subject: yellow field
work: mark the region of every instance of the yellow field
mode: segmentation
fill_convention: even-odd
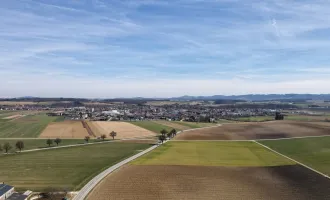
[[[57,122],[49,124],[45,130],[41,133],[40,138],[55,138],[57,137],[65,139],[72,138],[84,138],[84,137],[89,135],[87,131],[88,130],[84,128],[81,122],[82,121],[65,121],[61,122]]]
[[[150,131],[126,122],[115,122],[95,121],[91,121],[93,122],[88,122],[88,124],[96,136],[99,136],[103,134],[107,135],[108,138],[111,131],[113,131],[117,132],[117,137],[116,135],[115,139],[133,138],[137,138],[155,136],[156,134]]]

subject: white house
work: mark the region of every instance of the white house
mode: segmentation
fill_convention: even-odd
[[[14,193],[14,187],[4,184],[0,184],[0,200],[5,200]]]

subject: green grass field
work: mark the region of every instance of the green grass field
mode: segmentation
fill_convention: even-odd
[[[217,124],[211,123],[203,123],[189,122],[173,121],[170,122],[175,123],[185,126],[186,126],[192,129],[196,128],[200,128],[214,126]]]
[[[297,139],[265,141],[261,141],[259,142],[285,155],[311,167],[328,175],[330,175],[330,137],[320,137],[318,138],[307,138]]]
[[[100,144],[51,150],[17,154],[8,155],[0,157],[0,180],[10,185],[15,186],[15,189],[19,191],[31,190],[36,191],[42,191],[50,187],[60,190],[64,188],[67,188],[74,191],[78,190],[86,184],[91,179],[105,169],[136,153],[140,150],[146,149],[151,145],[147,144],[121,143],[107,143],[105,144]]]
[[[128,122],[134,125],[138,126],[151,131],[156,133],[160,133],[160,131],[164,129],[168,131],[168,132],[172,130],[174,128],[160,124],[150,121],[137,121],[135,122]]]
[[[190,165],[213,166],[275,166],[296,164],[289,160],[272,152],[253,142],[183,142],[170,142],[166,143],[160,147],[133,162],[133,164],[140,165]]]
[[[33,115],[27,116],[14,120],[5,120],[1,120],[0,123],[0,138],[31,138],[38,137],[40,134],[46,127],[49,123],[58,120],[58,118],[58,117],[50,117],[44,114],[41,114],[37,115]],[[63,117],[59,117],[61,120],[62,118]]]
[[[23,152],[24,150],[37,149],[41,149],[50,148],[48,147],[50,146],[46,143],[47,139],[21,139],[19,140],[24,142],[24,147]],[[58,145],[61,146],[71,145],[78,144],[83,144],[86,142],[82,139],[62,139],[61,143]],[[12,152],[18,151],[20,151],[15,148],[15,145],[18,140],[16,139],[0,139],[0,144],[2,147],[4,143],[8,142],[11,144],[12,148],[13,149],[9,150],[9,153],[14,153]],[[101,142],[101,140],[93,139],[92,139],[88,142],[90,143]],[[53,143],[50,147],[54,147],[56,146],[55,142],[53,142]],[[0,154],[0,156],[2,155],[4,154]]]

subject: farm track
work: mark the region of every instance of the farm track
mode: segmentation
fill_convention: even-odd
[[[93,137],[97,137],[92,130],[88,124],[89,123],[87,123],[83,120],[81,121],[83,126],[87,131],[89,135]]]

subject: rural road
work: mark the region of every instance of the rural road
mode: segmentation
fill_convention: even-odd
[[[120,167],[149,152],[153,150],[159,146],[160,145],[155,145],[137,154],[118,163],[112,166],[95,177],[85,185],[73,199],[74,200],[84,200],[85,198],[94,187],[103,179],[109,174]]]
[[[84,200],[89,193],[93,190],[96,185],[108,175],[114,171],[115,170],[128,163],[145,154],[153,150],[159,146],[162,146],[160,145],[155,145],[137,154],[118,163],[112,166],[95,177],[85,185],[73,199],[74,200]],[[182,131],[180,131],[176,134],[179,134],[183,132],[194,130],[204,129],[209,128],[221,126],[221,123],[220,125],[208,127],[198,128],[194,129],[190,129]],[[165,143],[170,140],[167,140],[163,142]]]

